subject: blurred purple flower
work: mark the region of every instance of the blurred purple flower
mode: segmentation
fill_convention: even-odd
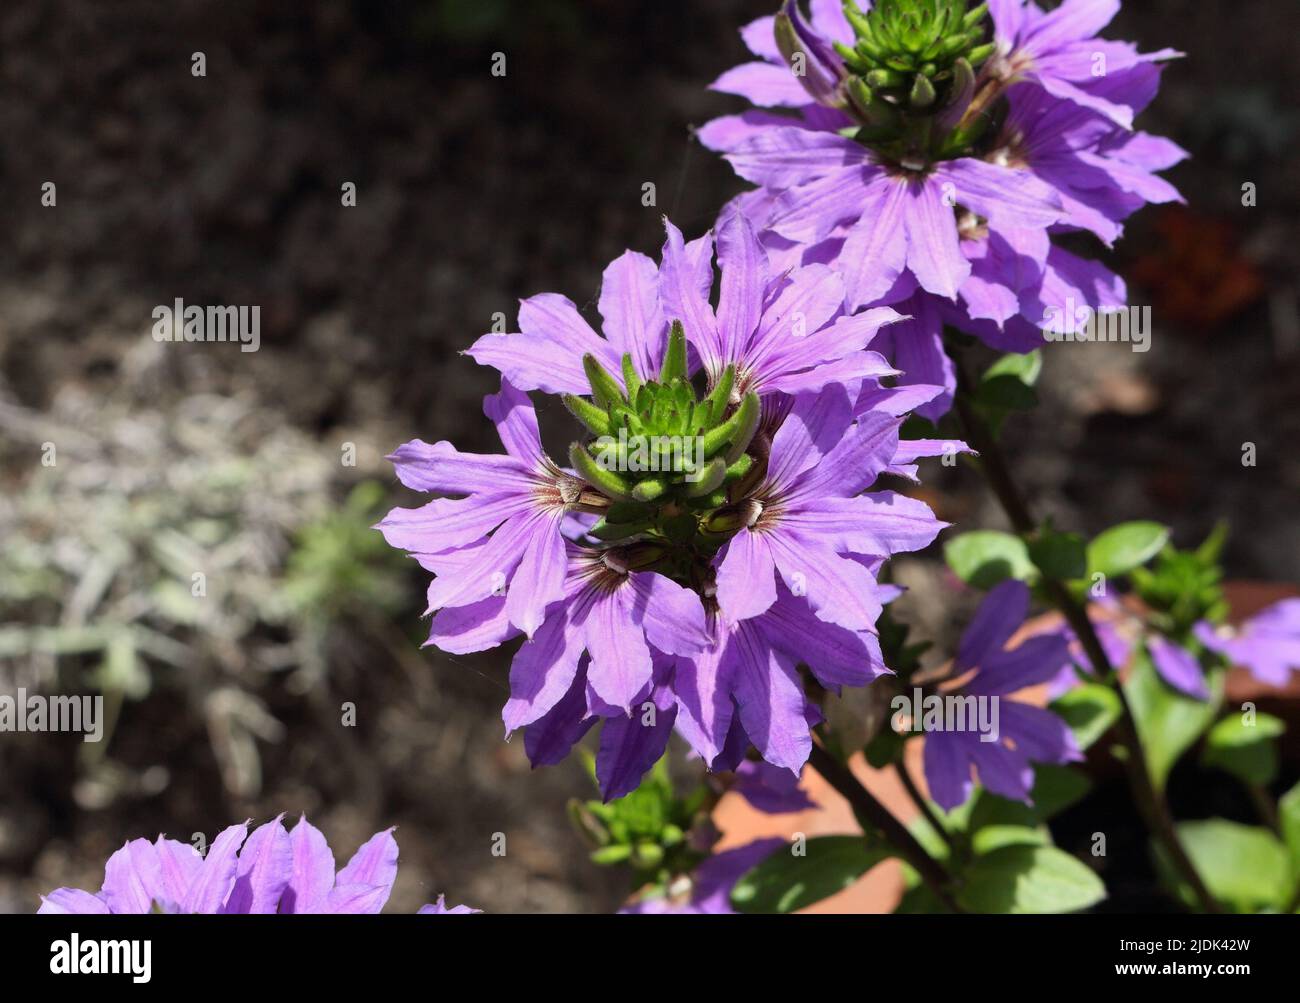
[[[1009,651],[1004,647],[1027,618],[1030,594],[1027,585],[1010,579],[990,590],[962,637],[953,670],[958,676],[974,670],[974,674],[956,691],[945,691],[943,696],[988,698],[998,701],[998,735],[990,742],[976,730],[925,732],[924,769],[931,799],[946,811],[965,803],[973,788],[973,771],[977,772],[981,784],[994,794],[1029,804],[1034,778],[1032,762],[1062,764],[1083,758],[1068,724],[1051,711],[1008,698],[1017,691],[1052,680],[1069,658],[1067,641],[1058,633],[1030,637]]]
[[[336,874],[334,858],[322,833],[301,818],[291,831],[285,831],[281,815],[248,833],[248,823],[229,826],[218,835],[204,857],[191,845],[160,836],[152,843],[143,838],[130,841],[108,859],[102,889],[97,893],[62,887],[42,897],[41,914],[141,914],[154,912],[215,914],[276,913],[330,913],[371,914],[380,912],[389,897],[397,872],[398,847],[390,829],[373,835]],[[420,911],[465,911],[465,907],[445,910],[440,897],[438,907],[426,906]]]
[[[1280,687],[1288,683],[1291,672],[1300,669],[1300,599],[1287,599],[1274,604],[1246,621],[1239,628],[1217,627],[1203,621],[1195,627],[1195,635],[1205,647],[1223,656],[1232,664],[1244,667],[1264,684]]]

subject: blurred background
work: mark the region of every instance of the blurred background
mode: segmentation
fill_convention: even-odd
[[[479,406],[494,377],[457,353],[526,295],[558,290],[592,313],[603,266],[627,246],[658,255],[663,212],[694,237],[742,184],[691,137],[691,127],[745,105],[705,86],[746,56],[736,30],[776,0],[320,0],[316,3],[18,0],[0,8],[0,168],[0,689],[104,694],[106,739],[0,732],[0,912],[32,912],[52,886],[99,887],[104,859],[128,837],[206,833],[237,820],[306,811],[343,860],[376,829],[395,824],[403,862],[390,911],[411,911],[440,892],[491,911],[609,911],[628,891],[620,875],[594,868],[566,822],[565,801],[592,793],[579,763],[531,772],[520,742],[501,742],[507,658],[498,652],[463,659],[421,649],[424,575],[368,529],[388,506],[417,504],[381,458],[413,436],[490,451],[498,448]],[[1152,350],[1066,345],[1048,355],[1039,411],[1008,426],[1008,446],[1038,510],[1089,533],[1129,518],[1159,517],[1190,547],[1226,517],[1234,526],[1225,561],[1232,579],[1300,581],[1300,240],[1300,7],[1295,0],[1131,0],[1107,35],[1185,51],[1140,127],[1176,138],[1194,157],[1171,173],[1190,205],[1142,213],[1110,259],[1154,316]],[[152,308],[179,298],[193,304],[260,304],[262,348],[154,342]],[[952,638],[969,607],[936,552],[900,563],[908,618],[927,636]],[[933,466],[921,491],[943,518],[968,528],[1003,525],[974,472]],[[1258,206],[1242,207],[1244,183],[1258,185]],[[344,182],[356,184],[356,207],[339,204]],[[206,77],[191,76],[192,53],[205,53]],[[44,182],[57,184],[57,205],[41,205]],[[506,54],[506,76],[491,75],[493,53]],[[507,856],[491,855],[496,832],[508,836]],[[1245,442],[1256,444],[1257,466],[1241,465]],[[343,704],[355,705],[356,727],[341,726]],[[656,185],[656,206],[642,205],[644,183]]]

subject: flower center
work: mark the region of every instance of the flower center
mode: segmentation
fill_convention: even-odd
[[[752,449],[761,411],[757,394],[737,388],[735,368],[728,366],[701,397],[688,376],[685,334],[679,321],[673,323],[662,368],[656,378],[648,379],[636,372],[629,355],[623,357],[621,382],[589,354],[583,361],[591,388],[590,398],[566,394],[565,404],[593,436],[570,446],[570,458],[579,479],[577,505],[602,517],[588,532],[605,545],[606,567],[624,570],[656,570],[696,589],[706,588],[711,578],[709,566],[718,549],[741,525],[726,515],[754,486],[753,472],[758,461]]]

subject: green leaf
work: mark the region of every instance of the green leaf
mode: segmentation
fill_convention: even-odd
[[[1294,874],[1300,880],[1300,784],[1298,784],[1282,796],[1278,804],[1280,829],[1291,859]]]
[[[1102,737],[1122,714],[1122,705],[1118,694],[1111,688],[1101,684],[1083,683],[1061,695],[1050,705],[1050,709],[1064,719],[1071,729],[1080,748],[1086,750]]]
[[[980,530],[961,534],[947,541],[944,547],[944,556],[951,569],[966,583],[981,589],[989,589],[1008,578],[1031,580],[1037,577],[1037,570],[1031,560],[1025,543],[1018,537],[1005,532]]]
[[[973,838],[973,847],[977,853],[984,853],[1012,842],[1048,843],[1045,825],[1052,817],[1082,799],[1091,788],[1091,781],[1079,770],[1048,764],[1039,764],[1034,767],[1035,781],[1030,794],[1031,805],[998,796],[982,788],[976,791],[966,828]],[[1006,831],[1013,827],[1023,831],[1019,837]],[[984,836],[990,830],[994,831],[993,835]]]
[[[897,915],[945,914],[950,911],[941,903],[928,886],[922,883],[916,883],[906,890],[894,911]]]
[[[1061,581],[1067,581],[1083,578],[1088,570],[1086,550],[1082,536],[1072,533],[1063,533],[1049,530],[1044,532],[1029,545],[1028,550],[1033,563],[1048,577]]]
[[[1089,908],[1105,898],[1105,888],[1099,877],[1087,866],[1062,850],[1049,846],[1020,844],[1006,846],[976,858],[965,873],[963,886],[958,896],[959,905],[971,912],[984,913],[1038,914],[1073,912]]]
[[[1285,724],[1278,718],[1265,714],[1254,714],[1253,723],[1247,723],[1244,714],[1234,713],[1218,722],[1208,733],[1202,756],[1202,763],[1223,769],[1249,784],[1262,787],[1268,786],[1275,779],[1278,766],[1278,753],[1275,740],[1285,731]]]
[[[1123,575],[1145,564],[1163,548],[1169,539],[1170,531],[1168,527],[1149,521],[1136,521],[1117,525],[1098,535],[1087,547],[1087,572],[1089,576],[1100,573],[1108,577]]]
[[[870,869],[892,854],[887,847],[872,847],[862,835],[850,836],[825,836],[808,839],[805,844],[806,856],[794,856],[791,847],[781,848],[739,879],[731,893],[732,904],[742,913],[789,913],[820,901],[848,888]]]
[[[1031,410],[1038,404],[1038,397],[1034,388],[1025,384],[1017,375],[1007,374],[983,379],[977,393],[977,400],[984,408],[1005,411]]]
[[[1210,726],[1216,716],[1222,693],[1223,673],[1212,671],[1206,675],[1212,695],[1210,701],[1199,701],[1174,691],[1159,678],[1144,647],[1139,647],[1129,676],[1123,685],[1133,713],[1153,783],[1158,790],[1162,790],[1170,772],[1178,760]]]
[[[990,825],[982,828],[973,835],[971,844],[975,855],[989,854],[1008,846],[1047,846],[1051,841],[1046,829],[1039,827],[1032,828],[1018,825]]]
[[[868,764],[875,769],[882,769],[900,759],[906,740],[900,735],[886,722],[873,739],[865,745],[863,752]]]
[[[1030,794],[1037,817],[1044,822],[1080,801],[1089,793],[1093,783],[1081,770],[1059,765],[1042,763],[1035,766],[1035,783]]]
[[[1277,837],[1265,829],[1216,818],[1181,823],[1177,826],[1178,836],[1211,895],[1236,912],[1252,912],[1284,908],[1294,884],[1291,863],[1286,849]],[[1155,848],[1157,862],[1165,879],[1186,902],[1196,904],[1189,888],[1176,879],[1163,849],[1157,844]]]
[[[1042,353],[1040,349],[1027,353],[1009,353],[1002,356],[985,371],[983,380],[987,381],[991,379],[1010,375],[1015,377],[1026,386],[1035,386],[1042,371]]]
[[[1012,411],[1033,409],[1037,404],[1038,398],[1034,388],[1042,369],[1042,356],[1040,351],[1024,354],[1013,353],[1002,356],[985,371],[976,390],[975,399],[982,410],[996,421]]]

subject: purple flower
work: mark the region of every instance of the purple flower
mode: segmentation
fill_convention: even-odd
[[[248,823],[229,826],[217,836],[204,857],[191,845],[160,836],[152,843],[145,839],[130,840],[106,862],[104,884],[98,893],[63,887],[43,896],[39,914],[141,914],[153,912],[217,914],[272,913],[379,913],[388,899],[397,873],[398,848],[391,829],[373,835],[336,874],[334,858],[322,833],[301,818],[291,831],[285,831],[281,815],[248,833]],[[466,911],[465,907],[445,910],[440,896],[438,907],[426,906],[419,911]]]
[[[1199,700],[1208,700],[1211,694],[1200,661],[1196,655],[1172,639],[1147,628],[1141,619],[1128,612],[1112,592],[1108,590],[1094,600],[1094,605],[1104,614],[1093,621],[1094,630],[1112,667],[1118,670],[1127,665],[1137,645],[1144,647],[1158,675],[1172,688],[1186,696]],[[1063,624],[1059,632],[1069,646],[1073,661],[1086,672],[1094,674],[1095,670],[1075,631]],[[1054,697],[1071,688],[1080,680],[1071,665],[1063,670],[1053,682],[1049,691]]]
[[[871,559],[925,548],[944,527],[923,503],[890,492],[864,493],[896,460],[900,419],[879,411],[868,411],[854,421],[849,400],[841,387],[819,394],[800,397],[774,436],[765,477],[745,506],[745,524],[727,545],[717,569],[717,598],[722,611],[733,621],[763,614],[775,601],[777,576],[795,593],[805,597],[819,619],[852,630],[872,630],[880,612],[876,582],[868,566]]]
[[[972,771],[977,771],[980,783],[994,794],[1029,804],[1034,778],[1031,762],[1061,764],[1083,758],[1067,723],[1048,710],[1010,699],[1011,694],[1053,678],[1070,658],[1066,641],[1059,633],[1031,637],[1012,650],[1004,650],[1007,642],[1026,620],[1029,604],[1029,590],[1021,581],[1007,580],[990,591],[963,635],[954,666],[955,674],[974,673],[959,689],[938,694],[944,699],[976,697],[996,702],[996,731],[985,734],[975,730],[927,730],[924,749],[924,769],[931,798],[946,811],[966,802],[973,788]]]
[[[1292,671],[1300,669],[1300,599],[1288,599],[1276,603],[1243,623],[1239,628],[1217,627],[1203,621],[1194,628],[1195,635],[1205,647],[1223,656],[1232,664],[1243,666],[1264,684],[1281,687],[1286,685]]]
[[[715,381],[729,364],[736,366],[736,396],[752,390],[761,395],[819,390],[830,382],[894,375],[896,371],[878,354],[864,350],[880,328],[901,318],[886,307],[845,318],[842,279],[824,264],[784,271],[772,268],[747,219],[733,214],[720,225],[716,242],[721,291],[716,314],[709,302],[714,277],[712,233],[686,243],[680,231],[665,218],[666,239],[659,268],[648,257],[628,251],[606,269],[599,302],[606,338],[596,334],[567,299],[548,293],[523,301],[519,314],[521,333],[484,335],[467,351],[476,361],[496,367],[516,388],[583,395],[590,392],[582,358],[589,353],[611,373],[620,374],[624,352],[642,379],[656,374],[663,358],[670,323],[679,320],[707,375]]]
[[[600,726],[596,779],[606,800],[633,790],[676,730],[714,770],[733,767],[752,743],[771,765],[797,772],[807,758],[818,710],[802,695],[801,662],[823,686],[863,685],[884,671],[874,623],[891,591],[875,578],[885,558],[929,545],[943,526],[923,503],[890,492],[864,493],[884,473],[915,479],[917,459],[967,447],[954,441],[899,441],[898,431],[912,403],[934,397],[881,386],[898,372],[868,346],[900,316],[887,307],[847,316],[842,278],[825,264],[776,268],[745,216],[731,213],[717,225],[718,305],[711,305],[715,248],[712,235],[688,243],[668,220],[661,265],[629,251],[607,269],[600,299],[605,337],[591,329],[568,300],[547,294],[523,302],[519,334],[482,336],[469,354],[503,372],[502,392],[485,405],[507,449],[505,457],[460,453],[449,443],[408,443],[391,457],[406,486],[465,497],[436,499],[420,509],[395,509],[379,525],[390,543],[410,551],[436,577],[429,590],[430,644],[454,654],[482,651],[527,634],[514,656],[503,717],[507,735],[522,727],[533,765],[558,762],[593,727]],[[573,471],[561,469],[543,454],[529,389],[565,394],[565,406],[597,440],[570,448]],[[624,465],[633,436],[661,438],[664,431],[693,440],[703,455],[698,483]]]
[[[1132,43],[1107,41],[1094,36],[1108,25],[1121,8],[1120,0],[1067,0],[1046,14],[1035,3],[1022,0],[990,0],[989,6],[1000,51],[989,70],[1002,78],[1033,81],[1054,97],[1093,110],[1126,129],[1132,127],[1134,114],[1145,105],[1146,77],[1153,63],[1178,57],[1180,53],[1170,49],[1142,55]],[[1101,81],[1114,82],[1109,89],[1102,89]]]
[[[815,245],[840,234],[845,238],[837,262],[844,276],[847,303],[851,311],[881,301],[907,273],[927,292],[952,300],[971,273],[971,265],[961,252],[957,206],[976,214],[997,229],[1045,229],[1062,216],[1058,193],[1025,171],[966,157],[926,164],[896,164],[883,160],[859,143],[836,134],[788,126],[771,126],[726,153],[726,158],[741,177],[770,189],[778,189],[765,225],[781,237],[801,245]]]
[[[378,525],[389,544],[423,556],[422,563],[439,574],[428,591],[429,610],[475,604],[495,593],[504,597],[502,613],[513,626],[531,637],[540,625],[546,605],[561,597],[567,563],[561,524],[581,495],[582,483],[559,468],[542,451],[535,411],[528,396],[503,379],[500,394],[485,398],[484,411],[495,424],[508,455],[462,453],[446,440],[430,445],[417,439],[402,445],[389,457],[402,484],[420,491],[465,495],[459,499],[438,498],[417,509],[394,508]]]
[[[711,121],[699,134],[705,146],[723,154],[741,176],[759,186],[724,208],[722,218],[741,212],[752,220],[773,265],[783,268],[827,263],[843,274],[848,309],[887,304],[909,319],[883,329],[871,345],[903,372],[901,383],[943,386],[946,390],[918,412],[935,421],[950,407],[956,380],[942,343],[944,325],[956,327],[1003,351],[1025,352],[1043,345],[1045,329],[1126,306],[1125,285],[1108,270],[1052,246],[1048,234],[1087,229],[1109,245],[1122,234],[1122,221],[1143,205],[1179,200],[1177,190],[1155,175],[1187,156],[1174,143],[1130,130],[1132,119],[1157,93],[1160,71],[1155,61],[1174,54],[1139,55],[1134,46],[1090,38],[1113,14],[1119,3],[1072,0],[1049,14],[1021,0],[992,4],[999,51],[945,107],[919,112],[886,111],[887,128],[846,94],[852,74],[840,54],[852,49],[856,37],[838,3],[812,3],[810,19],[788,0],[781,15],[790,19],[805,66],[796,77],[776,43],[777,20],[761,18],[741,31],[746,44],[761,60],[725,73],[713,86],[779,112],[752,111]],[[927,145],[907,122],[926,124]],[[987,121],[1003,122],[996,132],[982,128]]]

